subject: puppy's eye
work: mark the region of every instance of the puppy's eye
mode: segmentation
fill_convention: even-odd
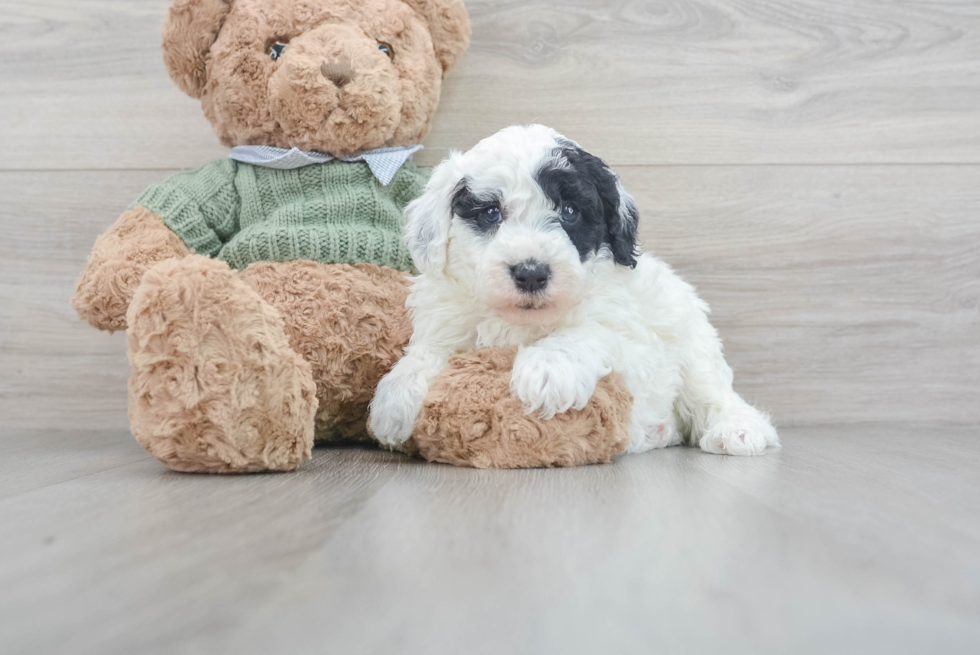
[[[477,217],[479,224],[484,227],[488,227],[498,224],[502,221],[502,213],[500,208],[498,205],[494,204],[481,209]]]
[[[388,43],[380,41],[378,43],[378,49],[380,50],[391,59],[393,60],[395,55],[393,47]]]
[[[282,55],[287,46],[287,41],[278,40],[271,43],[267,46],[267,53],[271,58],[274,61],[278,60]]]
[[[567,224],[574,223],[579,219],[580,215],[579,209],[574,204],[568,203],[563,203],[561,207],[560,218],[561,222]]]

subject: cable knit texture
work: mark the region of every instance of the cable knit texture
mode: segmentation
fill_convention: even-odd
[[[224,260],[235,269],[243,269],[253,262],[308,260],[326,264],[370,263],[409,272],[414,270],[411,257],[402,239],[402,211],[407,203],[422,193],[430,171],[406,161],[388,187],[379,183],[365,162],[332,162],[285,171],[220,159],[192,172],[180,173],[146,190],[131,206],[145,208],[158,215],[194,252]]]

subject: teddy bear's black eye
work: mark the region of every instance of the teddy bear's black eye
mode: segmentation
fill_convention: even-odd
[[[394,49],[389,43],[378,41],[378,49],[388,56],[392,61],[394,58]]]
[[[268,47],[268,53],[272,60],[277,60],[280,58],[287,46],[284,42],[277,41]]]

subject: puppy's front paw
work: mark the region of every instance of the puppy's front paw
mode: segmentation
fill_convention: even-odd
[[[599,377],[590,363],[578,360],[561,350],[531,346],[521,349],[514,362],[511,380],[511,392],[522,401],[526,413],[538,412],[540,417],[547,420],[570,409],[581,409],[585,407],[594,393]]]
[[[400,411],[392,405],[382,411],[374,407],[370,414],[370,427],[371,433],[381,444],[391,447],[395,447],[401,445],[411,437],[417,412],[412,416],[409,411]]]
[[[418,398],[419,393],[398,382],[397,376],[389,375],[381,381],[370,407],[370,431],[381,444],[391,447],[399,446],[411,437],[415,422],[421,409],[424,393]]]

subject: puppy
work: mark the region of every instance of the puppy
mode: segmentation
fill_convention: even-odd
[[[445,368],[451,355],[480,347],[519,345],[510,386],[528,413],[536,412],[544,419],[587,404],[601,378],[613,371],[620,373],[634,398],[630,429],[630,453],[690,442],[713,454],[758,455],[780,443],[768,417],[746,403],[732,388],[733,373],[723,357],[720,339],[707,319],[708,307],[664,262],[637,249],[638,212],[633,199],[603,162],[548,127],[533,125],[508,127],[464,153],[454,152],[435,169],[423,195],[406,208],[406,238],[420,275],[413,280],[408,301],[415,331],[403,358],[381,382],[370,406],[372,431],[383,444],[396,446],[409,438],[431,381]]]

